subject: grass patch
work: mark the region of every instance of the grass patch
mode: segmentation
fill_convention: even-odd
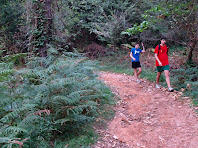
[[[143,65],[142,69],[142,73],[141,71],[140,77],[151,81],[154,82],[156,81],[156,72],[151,69],[147,69],[149,68],[145,69]],[[161,76],[160,81],[164,81],[164,78],[162,77]]]
[[[96,134],[94,129],[90,126],[91,127],[86,127],[86,128],[82,130],[84,131],[78,131],[80,132],[76,133],[78,135],[70,135],[70,139],[67,139],[69,140],[64,143],[69,146],[67,147],[69,148],[83,148],[88,147],[86,148],[90,147],[88,146],[95,143],[98,137],[98,134]]]
[[[113,54],[112,56],[108,56],[100,58],[97,59],[102,67],[101,68],[100,70],[105,71],[109,71],[117,73],[122,73],[131,74],[132,72],[133,71],[129,68],[131,65],[129,58],[125,59],[125,56],[128,54],[125,52],[121,52],[118,54]]]

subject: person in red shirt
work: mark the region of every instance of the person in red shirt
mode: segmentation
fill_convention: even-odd
[[[159,80],[162,72],[164,71],[166,79],[166,80],[168,87],[168,91],[171,92],[174,90],[171,86],[170,83],[169,71],[170,67],[169,69],[168,53],[168,47],[166,45],[166,37],[162,37],[161,40],[161,44],[156,46],[154,53],[155,53],[156,63],[157,69],[156,84],[156,88],[160,88],[159,84]]]

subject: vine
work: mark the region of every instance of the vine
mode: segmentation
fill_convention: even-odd
[[[50,42],[52,34],[52,19],[51,6],[52,8],[51,0],[33,0],[32,2],[32,6],[33,10],[31,20],[32,29],[31,34],[32,35],[30,43],[33,51],[35,53],[42,57],[48,56],[46,51],[47,49],[46,45]]]

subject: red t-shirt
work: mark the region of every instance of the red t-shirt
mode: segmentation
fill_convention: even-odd
[[[159,45],[157,45],[154,52],[155,53],[159,54],[158,55],[158,57],[161,63],[162,63],[162,67],[163,66],[169,65],[168,58],[167,49],[168,51],[166,44],[165,46],[161,46],[160,44],[160,51],[159,48]],[[156,61],[156,66],[159,66],[159,64],[157,60]],[[159,51],[158,53],[158,49]]]

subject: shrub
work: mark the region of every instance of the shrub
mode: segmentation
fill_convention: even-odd
[[[62,53],[62,55],[52,48],[50,48],[48,56],[44,58],[36,57],[32,58],[27,64],[27,67],[19,70],[14,70],[10,67],[5,68],[5,64],[0,64],[0,68],[4,69],[0,75],[1,80],[0,85],[1,92],[0,97],[0,106],[1,110],[0,125],[0,142],[1,147],[13,146],[18,147],[19,145],[25,147],[51,147],[55,144],[57,145],[69,137],[72,133],[79,132],[81,128],[83,128],[96,117],[99,104],[109,100],[111,95],[110,91],[106,91],[107,88],[99,81],[97,79],[97,75],[92,71],[96,70],[96,65],[92,62],[83,57],[73,53]],[[7,79],[3,78],[7,73]]]
[[[173,84],[177,87],[178,91],[179,89],[183,88],[186,90],[184,91],[185,95],[186,95],[192,98],[193,102],[193,103],[196,107],[198,104],[198,97],[197,99],[198,94],[197,90],[198,86],[198,66],[192,67],[193,66],[183,66],[183,68],[179,69],[177,69],[173,70],[174,77]]]

